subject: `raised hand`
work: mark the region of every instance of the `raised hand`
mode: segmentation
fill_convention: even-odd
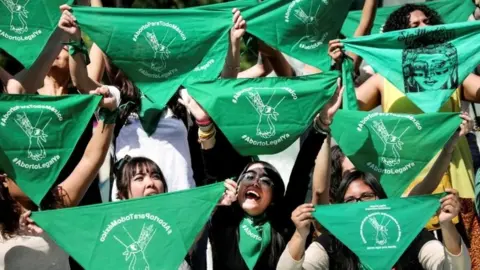
[[[117,109],[118,107],[119,102],[117,98],[119,95],[119,93],[113,93],[111,92],[114,88],[111,89],[105,86],[101,86],[103,87],[98,87],[98,88],[89,92],[91,94],[93,94],[102,95],[103,97],[99,105],[99,107],[109,109],[107,110],[113,111]]]
[[[224,181],[225,191],[219,203],[219,205],[225,206],[229,206],[234,202],[237,200],[237,184],[235,181],[228,179]]]
[[[316,121],[319,126],[327,130],[329,126],[332,122],[335,114],[341,106],[342,102],[342,99],[344,88],[340,83],[340,78],[337,83],[337,88],[335,93],[332,97],[330,101],[326,104],[322,110],[319,115],[317,115],[314,121]]]
[[[43,233],[44,231],[39,227],[36,224],[31,218],[31,211],[25,211],[20,217],[20,222],[19,220],[20,228],[20,229],[32,235],[39,235]]]
[[[240,42],[240,40],[244,34],[246,30],[246,22],[241,15],[241,11],[236,8],[235,7],[232,11],[233,16],[232,17],[233,26],[230,33],[232,42]]]
[[[80,40],[81,38],[81,32],[76,22],[76,19],[71,12],[71,7],[65,4],[65,5],[60,6],[60,9],[62,13],[62,15],[59,21],[58,26],[58,27],[70,35],[71,39]]]
[[[439,216],[439,222],[440,224],[448,222],[451,222],[452,219],[459,215],[461,207],[461,206],[459,198],[458,193],[456,190],[452,189],[448,189],[444,190],[448,193],[448,195],[440,199],[441,204],[439,213],[438,218]]]
[[[328,52],[333,61],[338,65],[339,63],[340,65],[344,56],[343,47],[343,45],[339,39],[334,39],[336,40],[330,40],[329,43]]]
[[[462,119],[462,121],[460,125],[458,130],[452,136],[445,146],[444,148],[450,153],[454,151],[456,143],[458,142],[459,137],[464,136],[473,130],[474,122],[467,112],[461,112],[463,113],[459,115]]]
[[[310,232],[310,224],[312,223],[313,219],[312,212],[313,214],[314,210],[313,204],[309,203],[298,206],[292,213],[291,218],[295,225],[298,233],[305,240]]]
[[[204,122],[210,120],[210,117],[204,109],[189,95],[187,91],[184,88],[180,90],[180,99],[178,99],[178,102],[186,107],[188,111],[192,114],[197,121],[198,122]]]

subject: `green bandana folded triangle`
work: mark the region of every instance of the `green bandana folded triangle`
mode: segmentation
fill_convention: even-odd
[[[36,0],[32,1],[28,0],[2,0],[0,6],[0,48],[4,50],[20,62],[25,68],[29,68],[39,56],[57,26],[61,13],[59,7],[64,4],[71,4],[74,0]]]
[[[417,196],[402,198],[395,198],[355,203],[346,203],[317,206],[313,215],[317,221],[353,252],[357,255],[364,268],[371,270],[380,270],[391,269],[440,206],[440,199],[445,194],[437,194],[433,195]]]
[[[145,130],[150,134],[155,130],[162,110],[184,80],[188,77],[197,80],[211,80],[217,78],[223,68],[228,48],[228,40],[232,14],[230,10],[221,10],[185,9],[179,10],[106,8],[74,7],[74,13],[81,28],[108,56],[136,85],[142,91],[142,104],[140,116]]]
[[[240,223],[239,232],[239,249],[242,256],[249,270],[253,270],[256,264],[264,251],[271,241],[271,226],[269,222],[266,222],[249,217],[245,217]]]
[[[0,153],[0,166],[34,202],[38,205],[57,179],[59,174],[72,154],[76,144],[83,133],[101,99],[101,96],[85,95],[43,96],[33,95],[10,95],[2,94],[0,98]]]
[[[338,72],[326,72],[319,74],[292,78],[282,77],[247,79],[220,79],[209,82],[202,82],[186,83],[185,86],[192,97],[205,109],[233,146],[241,154],[247,156],[251,155],[272,154],[280,152],[287,148],[299,138],[311,124],[314,117],[336,92]]]
[[[347,14],[352,0],[268,0],[243,11],[242,15],[245,19],[247,23],[247,32],[261,40],[270,46],[282,52],[303,62],[321,69],[325,71],[330,69],[330,58],[327,53],[329,40],[336,38]]]
[[[450,97],[455,90],[480,62],[480,22],[460,23],[403,30],[368,36],[343,40],[345,50],[350,51],[360,56],[377,72],[392,83],[397,89],[403,93],[424,112],[437,112],[440,108]]]
[[[461,120],[458,113],[433,113],[416,115],[383,113],[371,113],[359,111],[351,111],[339,110],[335,116],[331,128],[332,136],[344,153],[359,170],[371,173],[377,177],[389,197],[400,197],[408,186],[421,171],[443,147],[459,127]]]
[[[429,1],[421,4],[430,8],[437,12],[445,24],[461,22],[467,21],[469,17],[475,9],[475,5],[471,1],[459,0],[438,0],[436,1]],[[362,9],[357,11],[350,11],[341,29],[341,33],[347,37],[353,37],[356,30],[361,21],[362,13]],[[375,19],[371,32],[373,34],[381,33],[384,25],[390,14],[402,6],[389,6],[387,7],[377,8]]]
[[[37,212],[33,213],[32,218],[61,247],[86,269],[96,270],[103,269],[152,269],[167,270],[178,269],[188,251],[210,217],[225,189],[222,182],[212,185],[186,190],[117,202],[100,204],[89,206]]]

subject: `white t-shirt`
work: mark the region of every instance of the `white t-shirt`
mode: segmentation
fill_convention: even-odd
[[[62,250],[46,233],[39,236],[17,236],[5,240],[0,235],[0,269],[11,270],[9,269],[22,270],[70,270],[70,267],[67,253]]]
[[[134,157],[145,157],[150,159],[156,163],[161,169],[166,181],[169,192],[195,187],[195,182],[193,178],[193,172],[191,164],[191,159],[187,137],[188,133],[184,123],[179,119],[173,118],[173,113],[170,109],[166,109],[163,114],[154,133],[149,137],[142,127],[137,115],[131,115],[128,119],[127,124],[123,126],[116,140],[116,150],[115,152],[117,161],[127,155]],[[116,201],[117,189],[115,182],[112,191],[112,201]]]

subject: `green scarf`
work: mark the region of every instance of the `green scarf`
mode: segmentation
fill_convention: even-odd
[[[438,0],[434,1],[430,1],[423,3],[419,3],[420,5],[424,5],[436,11],[445,24],[461,22],[465,22],[475,9],[475,5],[471,1],[459,0]],[[356,30],[361,21],[362,13],[362,9],[357,11],[350,11],[341,29],[341,33],[347,37],[353,37]],[[374,23],[371,32],[373,34],[381,33],[384,25],[390,14],[402,6],[387,6],[389,7],[377,8]]]
[[[282,52],[303,62],[321,69],[325,71],[329,70],[331,61],[328,55],[328,41],[337,37],[344,20],[347,15],[352,0],[268,0],[243,11],[242,15],[245,19],[247,23],[247,32],[255,36],[270,46]]]
[[[148,134],[152,134],[156,129],[162,110],[184,80],[188,77],[192,80],[209,80],[216,79],[223,68],[228,48],[229,31],[231,26],[231,12],[224,10],[185,9],[179,10],[104,8],[75,7],[74,12],[81,28],[136,85],[142,91],[142,103],[140,115],[143,127]]]
[[[331,128],[332,135],[344,153],[359,170],[371,173],[377,177],[389,197],[400,197],[410,184],[421,171],[443,147],[460,125],[461,119],[458,113],[433,113],[416,115],[384,113],[373,113],[358,111],[351,111],[339,110],[335,116]]]
[[[18,60],[25,68],[29,68],[39,56],[57,26],[61,13],[58,7],[64,4],[71,5],[74,0],[4,0],[0,2],[0,48],[4,50]]]
[[[480,62],[480,22],[465,22],[452,24],[410,29],[356,38],[347,39],[343,41],[345,50],[350,51],[360,56],[377,72],[387,79],[399,90],[403,93],[424,112],[437,112],[464,80]]]
[[[364,269],[379,270],[391,269],[440,206],[439,199],[446,194],[437,194],[433,195],[417,196],[402,198],[392,198],[365,202],[351,203],[345,203],[317,206],[313,215],[317,221],[353,252],[357,255]]]
[[[280,152],[287,148],[299,138],[312,123],[314,117],[331,98],[335,92],[337,85],[338,72],[328,72],[307,76],[289,78],[281,77],[246,79],[220,79],[209,82],[186,83],[185,85],[191,95],[209,114],[238,152],[243,155],[251,155],[272,154]]]
[[[169,193],[117,202],[47,211],[34,212],[32,218],[61,247],[86,269],[96,270],[107,269],[152,269],[167,270],[178,269],[196,238],[203,228],[217,204],[225,189],[222,182],[211,185]]]
[[[61,171],[70,157],[79,139],[83,133],[101,99],[101,96],[85,95],[45,96],[33,95],[13,95],[1,94],[0,99],[0,145],[0,166],[34,202],[38,205],[57,179]]]
[[[242,256],[249,270],[253,270],[257,262],[266,248],[270,244],[271,240],[271,227],[270,223],[263,218],[254,218],[249,216],[245,216],[240,223],[239,230],[239,249]]]

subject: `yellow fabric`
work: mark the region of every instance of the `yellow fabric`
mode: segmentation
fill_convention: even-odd
[[[460,138],[452,155],[452,160],[449,169],[442,179],[438,187],[433,193],[440,193],[453,186],[454,189],[458,190],[460,197],[465,198],[474,198],[474,190],[473,163],[468,143],[465,137]],[[384,87],[382,95],[382,112],[419,114],[424,113],[400,91],[386,79],[384,79]],[[452,95],[446,103],[441,107],[440,112],[460,112],[461,108],[461,92],[459,87]],[[430,163],[424,168],[405,191],[407,193],[417,184],[425,178],[428,172],[433,165],[439,154],[438,152]],[[438,218],[434,217],[428,222],[427,229],[439,229]],[[458,223],[458,218],[456,218],[454,223]]]

